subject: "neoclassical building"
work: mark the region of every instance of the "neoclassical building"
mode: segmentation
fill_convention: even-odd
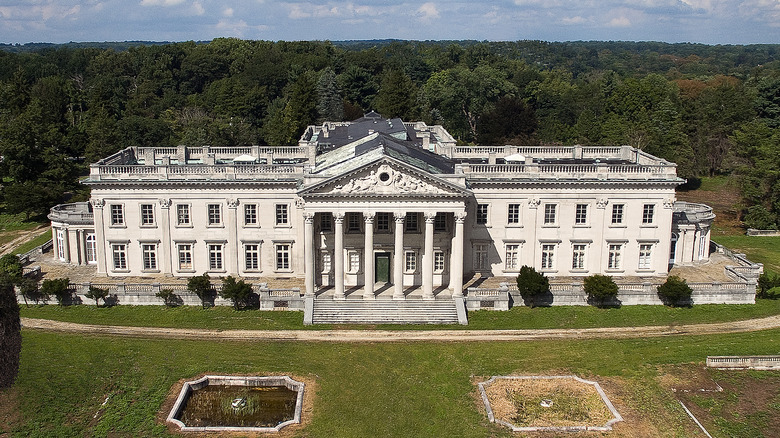
[[[476,275],[515,277],[522,265],[530,265],[549,276],[582,277],[597,273],[630,277],[664,277],[672,263],[694,263],[708,258],[711,209],[705,206],[675,202],[675,187],[684,181],[676,175],[676,165],[629,146],[459,146],[443,127],[383,118],[371,112],[359,120],[309,126],[296,146],[127,148],[90,166],[90,177],[83,182],[91,187],[91,202],[57,206],[50,212],[56,256],[66,263],[95,265],[98,274],[114,277],[162,274],[182,278],[207,272],[213,276],[235,275],[246,278],[304,279],[307,294],[327,288],[337,300],[358,287],[365,298],[373,298],[379,286],[392,291],[393,298],[402,299],[408,287],[420,288],[423,298],[433,298],[436,291],[448,290],[455,296],[462,295],[463,279]]]

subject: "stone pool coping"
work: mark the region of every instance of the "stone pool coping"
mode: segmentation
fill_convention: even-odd
[[[286,375],[280,376],[223,376],[207,375],[196,380],[184,383],[177,399],[166,420],[167,422],[177,425],[182,431],[201,432],[245,432],[274,433],[289,425],[301,423],[301,417],[303,405],[304,391],[305,384],[295,380]],[[193,390],[200,389],[209,385],[244,386],[283,386],[292,391],[297,391],[296,405],[293,419],[282,423],[274,427],[251,427],[229,426],[187,426],[176,417],[180,416],[185,404]]]
[[[493,376],[487,381],[478,383],[479,388],[482,400],[486,409],[489,421],[503,425],[513,430],[513,432],[532,432],[543,431],[566,432],[593,431],[611,431],[613,424],[623,420],[623,419],[606,395],[598,382],[585,380],[573,375],[564,376],[560,375],[558,376]],[[500,379],[515,380],[521,379],[534,380],[572,379],[582,383],[594,386],[606,406],[612,414],[614,418],[610,420],[603,426],[535,426],[521,427],[502,420],[496,419],[493,413],[485,388]]]

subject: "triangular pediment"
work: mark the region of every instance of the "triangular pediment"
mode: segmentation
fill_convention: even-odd
[[[372,163],[342,175],[335,176],[324,181],[305,188],[298,193],[303,197],[408,197],[462,197],[470,195],[468,190],[441,178],[421,171],[386,157],[378,162]]]

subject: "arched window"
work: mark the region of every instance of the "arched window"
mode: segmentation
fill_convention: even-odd
[[[97,264],[96,241],[96,237],[94,233],[86,233],[85,244],[86,260],[88,264]]]

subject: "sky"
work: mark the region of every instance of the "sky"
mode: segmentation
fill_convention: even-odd
[[[205,41],[220,37],[268,40],[351,40],[383,39],[436,40],[489,40],[494,41],[539,40],[549,41],[604,40],[683,42],[724,44],[780,43],[780,0],[471,0],[399,1],[361,0],[349,1],[199,0],[0,0],[0,43],[118,41]]]

